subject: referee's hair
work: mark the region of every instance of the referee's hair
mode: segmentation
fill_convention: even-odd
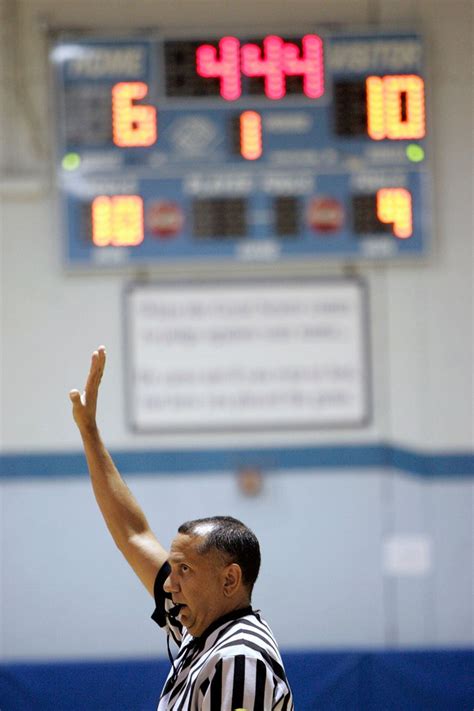
[[[185,522],[178,528],[178,533],[192,536],[199,535],[199,528],[204,525],[209,526],[209,531],[204,534],[203,540],[197,549],[203,555],[213,549],[223,553],[229,561],[237,563],[242,571],[242,579],[249,592],[250,596],[260,568],[261,559],[259,542],[256,536],[244,523],[230,516],[214,516]]]

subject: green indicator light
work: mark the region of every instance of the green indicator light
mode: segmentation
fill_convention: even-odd
[[[416,144],[409,144],[406,149],[406,154],[408,159],[413,162],[419,162],[423,161],[425,157],[425,153],[424,149],[420,146]]]
[[[79,168],[81,161],[79,154],[73,152],[67,154],[63,157],[62,164],[63,169],[69,171],[73,171]]]

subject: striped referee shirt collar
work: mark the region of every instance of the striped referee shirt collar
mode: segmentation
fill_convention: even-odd
[[[218,618],[208,626],[204,632],[197,637],[193,637],[194,643],[198,646],[203,645],[211,633],[226,623],[248,615],[252,614],[258,617],[258,612],[253,610],[253,609],[250,605],[245,607],[234,610]]]
[[[167,638],[167,643],[168,655],[173,669],[173,673],[171,677],[167,682],[163,690],[163,694],[166,694],[174,685],[182,668],[188,664],[188,660],[191,660],[205,648],[206,641],[211,634],[228,623],[246,616],[253,614],[260,620],[258,612],[253,610],[251,606],[247,606],[232,611],[218,618],[206,628],[206,630],[199,636],[194,637],[190,635],[191,639],[187,643],[181,650],[185,650],[178,664],[175,668],[175,660],[172,656],[169,644],[169,634]]]

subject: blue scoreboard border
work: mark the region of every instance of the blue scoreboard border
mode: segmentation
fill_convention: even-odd
[[[145,155],[148,149],[119,149],[111,146],[108,155],[122,158],[115,170],[93,170],[69,174],[61,168],[61,158],[72,146],[66,146],[63,125],[58,121],[57,137],[58,155],[58,186],[65,240],[64,257],[67,267],[125,267],[186,265],[222,263],[275,262],[301,262],[333,259],[339,261],[396,260],[425,256],[429,249],[431,214],[429,198],[430,188],[429,159],[418,165],[383,165],[378,170],[371,166],[363,167],[363,173],[404,174],[414,200],[414,236],[403,243],[395,238],[354,239],[350,228],[338,236],[316,237],[309,227],[294,240],[277,239],[265,233],[257,226],[250,238],[234,240],[194,240],[186,230],[171,240],[150,240],[148,234],[142,244],[134,248],[95,247],[81,235],[80,201],[92,199],[98,186],[113,187],[130,185],[146,199],[152,197],[157,181],[148,167],[137,181],[134,163],[138,154]],[[186,38],[175,36],[156,38],[131,36],[116,38],[83,37],[66,40],[55,47],[58,111],[61,116],[64,111],[64,89],[69,82],[75,83],[78,79],[68,75],[60,59],[60,47],[75,46],[119,47],[133,45],[144,49],[144,62],[141,73],[133,79],[147,79],[150,89],[146,102],[153,104],[164,101],[171,108],[163,109],[161,132],[166,133],[166,110],[174,121],[176,111],[207,113],[217,115],[249,107],[249,102],[256,110],[277,112],[296,109],[311,110],[311,101],[304,98],[285,100],[285,106],[277,106],[264,98],[247,98],[232,102],[221,102],[222,111],[209,107],[209,100],[178,100],[162,99],[158,90],[159,61],[153,64],[148,47],[160,47],[161,40]],[[315,167],[301,173],[309,178],[312,174],[320,185],[327,181],[321,193],[335,195],[343,201],[347,196],[351,181],[358,182],[357,171],[323,176]],[[271,170],[290,177],[295,175],[296,166],[277,168],[246,163],[239,169],[233,164],[232,169],[251,175],[255,214],[269,212],[262,193],[255,196],[255,184]],[[320,33],[324,39],[351,42],[364,39],[373,42],[390,38],[412,39],[419,43],[422,54],[423,46],[420,34],[413,32]],[[177,177],[161,180],[162,195],[165,200],[182,199],[185,213],[189,213],[190,196],[183,196],[182,185],[184,167],[177,166]],[[371,140],[352,138],[348,160],[360,161],[365,148],[380,144]],[[198,161],[188,161],[186,170],[193,170],[197,180],[200,174]],[[327,92],[315,107],[326,106],[331,97],[331,87],[328,82]],[[224,157],[216,168],[227,171],[229,162]],[[419,67],[412,69],[424,76],[422,57]],[[335,144],[325,143],[321,149],[332,149]],[[119,81],[125,78],[118,72],[112,79]],[[326,141],[330,141],[329,129],[326,125]],[[176,166],[171,166],[170,174],[176,173]],[[379,71],[383,74],[387,69],[381,66]],[[305,210],[309,198],[305,195]],[[361,243],[369,248],[362,251]],[[426,147],[424,138],[419,143]]]

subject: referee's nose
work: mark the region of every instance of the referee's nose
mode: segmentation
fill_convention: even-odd
[[[175,593],[181,591],[178,583],[172,572],[170,572],[163,585],[163,588],[166,593]]]

